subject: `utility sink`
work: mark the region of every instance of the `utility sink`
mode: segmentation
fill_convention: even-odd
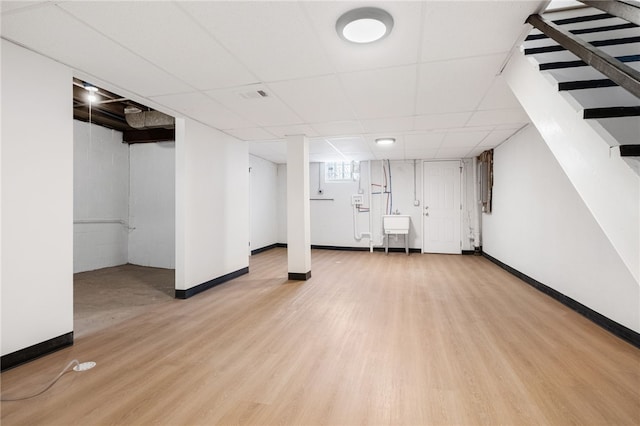
[[[385,234],[408,234],[410,226],[410,215],[383,215],[383,228]]]
[[[410,215],[383,215],[383,228],[386,242],[385,245],[385,253],[388,253],[389,239],[391,234],[403,234],[404,238],[406,255],[409,255],[409,244],[408,237],[410,226]]]

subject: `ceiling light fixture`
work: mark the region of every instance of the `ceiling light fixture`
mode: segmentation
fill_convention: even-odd
[[[380,145],[389,145],[395,143],[395,138],[378,138],[374,140],[376,141],[375,142]]]
[[[361,43],[359,44],[370,43],[379,40],[387,36],[391,31],[395,22],[389,13],[382,9],[371,7],[362,7],[344,13],[336,22],[336,30],[339,36],[345,40],[355,43]]]
[[[90,103],[92,102],[96,102],[97,100],[97,96],[98,88],[87,83],[83,85],[85,86],[84,87],[88,92],[87,98]]]

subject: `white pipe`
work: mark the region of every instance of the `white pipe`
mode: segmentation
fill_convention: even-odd
[[[372,172],[371,168],[372,162],[370,159],[368,162],[368,170],[369,204],[369,230],[373,230],[373,214],[372,203],[373,199],[372,195],[373,189],[372,182]],[[369,244],[370,252],[373,253],[373,238],[369,238]]]
[[[369,232],[358,233],[357,228],[357,218],[358,210],[357,212],[357,207],[354,203],[353,208],[353,219],[354,235],[354,239],[357,241],[361,241],[363,237],[364,238],[371,238],[371,233]]]
[[[479,209],[480,201],[478,195],[479,191],[478,166],[478,161],[477,157],[474,157],[472,170],[473,170],[473,195],[474,199],[473,216],[473,234],[474,248],[478,248],[480,245],[480,207]]]
[[[72,221],[75,224],[118,224],[127,225],[127,221],[120,219],[80,219]]]

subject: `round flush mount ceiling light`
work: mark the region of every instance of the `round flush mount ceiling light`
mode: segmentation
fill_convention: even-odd
[[[376,144],[383,145],[389,145],[395,143],[395,138],[378,138],[376,139],[375,140]]]
[[[371,7],[362,7],[344,13],[336,22],[336,30],[339,36],[345,40],[355,43],[361,43],[359,44],[370,43],[379,40],[387,36],[391,31],[395,22],[389,13],[382,9]]]

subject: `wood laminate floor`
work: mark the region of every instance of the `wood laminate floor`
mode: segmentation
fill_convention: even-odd
[[[86,372],[65,374],[53,388],[32,400],[2,403],[1,425],[211,425],[216,424],[343,425],[404,424],[409,425],[548,424],[640,425],[640,351],[483,259],[472,256],[367,253],[317,250],[312,253],[312,278],[306,282],[287,281],[286,250],[276,249],[251,257],[251,273],[186,300],[166,300],[110,327],[77,337],[74,346],[2,373],[2,396],[18,396],[35,390],[53,378],[72,359],[98,362],[95,368]]]

